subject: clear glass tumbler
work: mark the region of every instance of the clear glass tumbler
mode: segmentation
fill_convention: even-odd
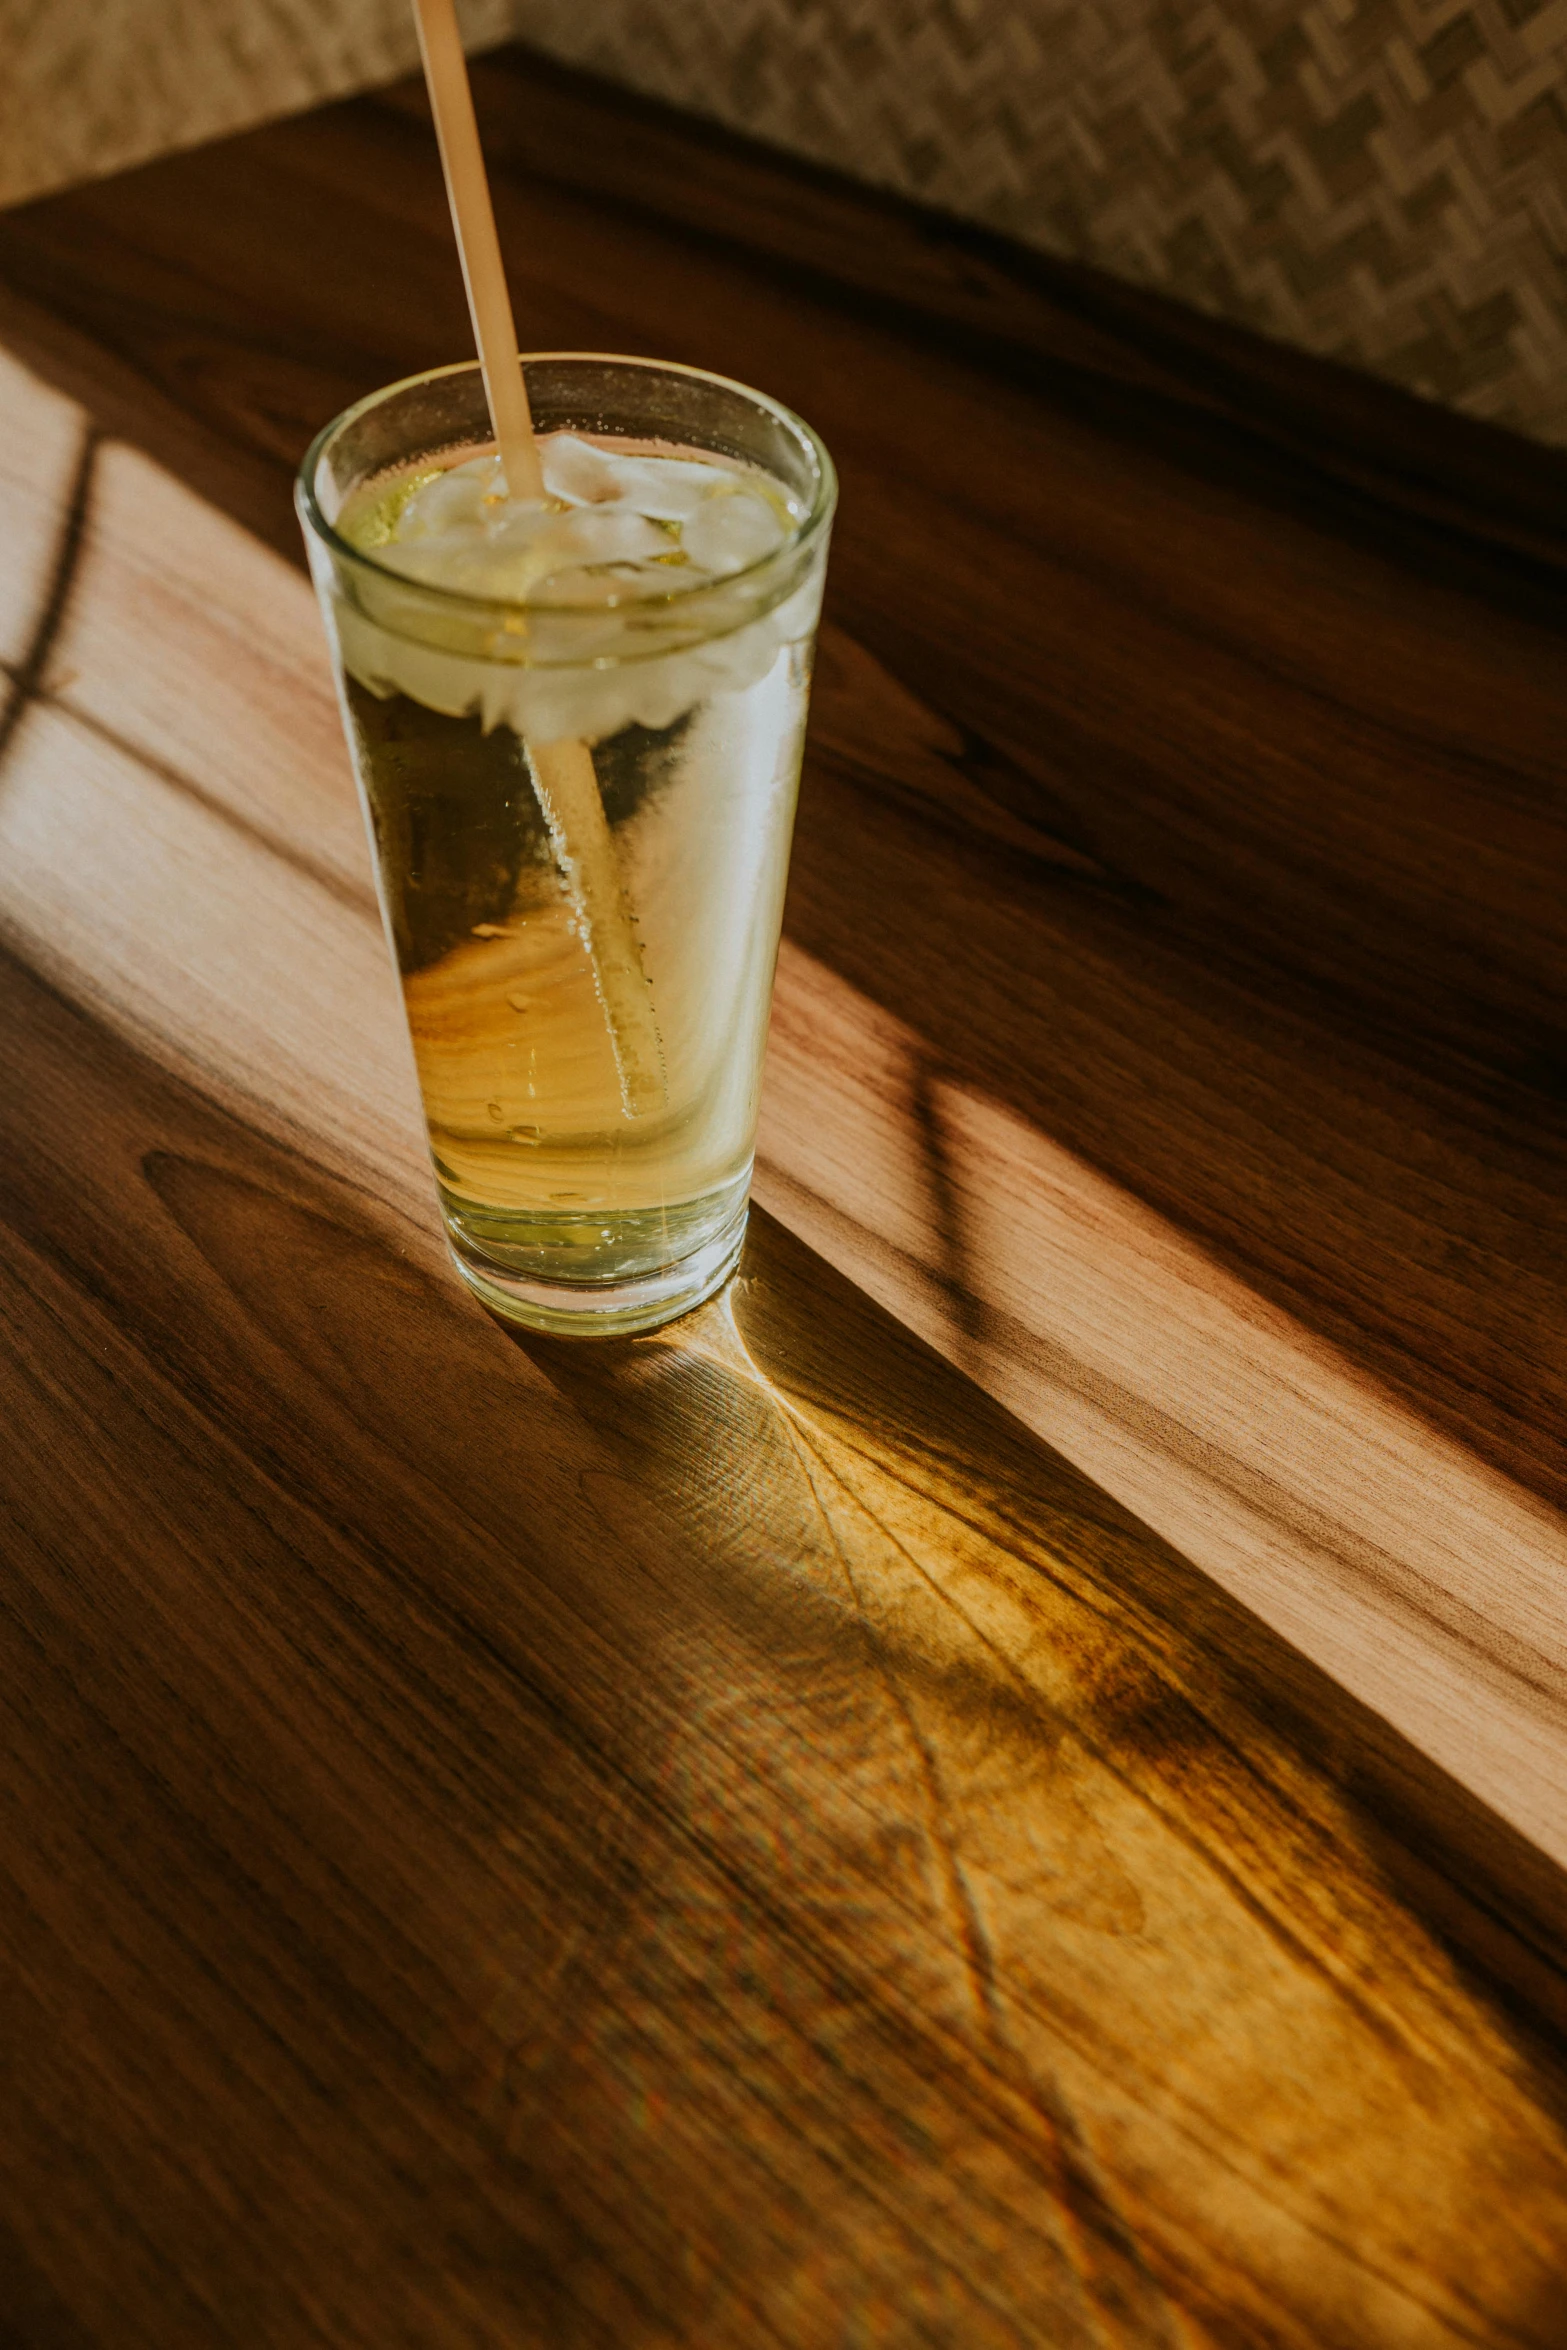
[[[508,1318],[551,1332],[629,1332],[667,1321],[718,1289],[737,1263],[745,1229],[762,1063],[836,477],[825,448],[805,424],[773,400],[697,369],[570,353],[524,360],[537,433],[567,431],[626,453],[693,453],[770,475],[793,515],[781,544],[725,576],[657,589],[596,580],[592,601],[499,600],[408,577],[338,530],[346,509],[410,470],[445,468],[494,446],[478,366],[446,368],[376,392],[327,426],[306,456],[297,491],[409,1024],[446,1230],[458,1270],[486,1303]]]

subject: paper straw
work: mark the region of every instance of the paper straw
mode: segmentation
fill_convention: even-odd
[[[536,500],[546,495],[532,421],[454,0],[413,0],[426,79],[487,398],[509,496]],[[667,1095],[662,1049],[652,1000],[588,744],[570,739],[524,747],[591,960],[627,1115],[645,1115],[666,1105]]]
[[[413,0],[423,63],[479,357],[509,496],[540,499],[544,487],[469,81],[453,0]]]
[[[665,1070],[650,986],[645,975],[631,913],[622,888],[617,855],[587,743],[568,739],[545,745],[526,744],[526,753],[559,863],[564,869],[580,923],[586,932],[597,988],[613,1047],[626,1114],[640,1116],[663,1106],[666,1098]]]

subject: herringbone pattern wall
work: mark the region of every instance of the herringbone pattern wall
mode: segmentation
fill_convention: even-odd
[[[0,207],[418,70],[417,43],[408,0],[0,0]],[[512,0],[458,0],[468,45],[494,44],[509,34]]]
[[[1083,260],[1546,439],[1567,442],[1567,0],[919,0],[514,0],[517,28],[539,48],[887,186],[1000,228],[1053,253]]]
[[[460,0],[473,39],[498,40],[511,25],[538,47],[805,154],[1332,356],[1546,439],[1567,443],[1567,0],[618,0]],[[0,0],[0,204],[406,71],[415,57],[407,0]]]

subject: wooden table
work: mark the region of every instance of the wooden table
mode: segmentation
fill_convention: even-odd
[[[534,345],[654,350],[764,383],[820,425],[845,483],[775,1020],[752,1243],[730,1297],[650,1340],[577,1349],[512,1338],[467,1301],[443,1261],[393,992],[287,492],[310,430],[363,389],[465,349],[461,295],[419,95],[400,88],[0,217],[0,648],[8,683],[0,767],[0,1659],[0,2341],[34,2350],[202,2345],[1027,2346],[1543,2345],[1567,2343],[1567,1685],[1564,1293],[1562,460],[744,149],[512,54],[478,77],[520,315]]]

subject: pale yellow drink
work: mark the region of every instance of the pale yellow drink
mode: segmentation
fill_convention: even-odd
[[[494,464],[460,439],[350,483],[315,562],[340,663],[348,732],[375,846],[382,901],[403,990],[442,1205],[459,1268],[493,1305],[547,1328],[640,1328],[708,1292],[732,1266],[743,1233],[765,1033],[799,767],[831,476],[789,480],[734,442],[738,388],[723,386],[728,445],[606,430],[540,434],[549,498],[523,512],[489,493]]]

